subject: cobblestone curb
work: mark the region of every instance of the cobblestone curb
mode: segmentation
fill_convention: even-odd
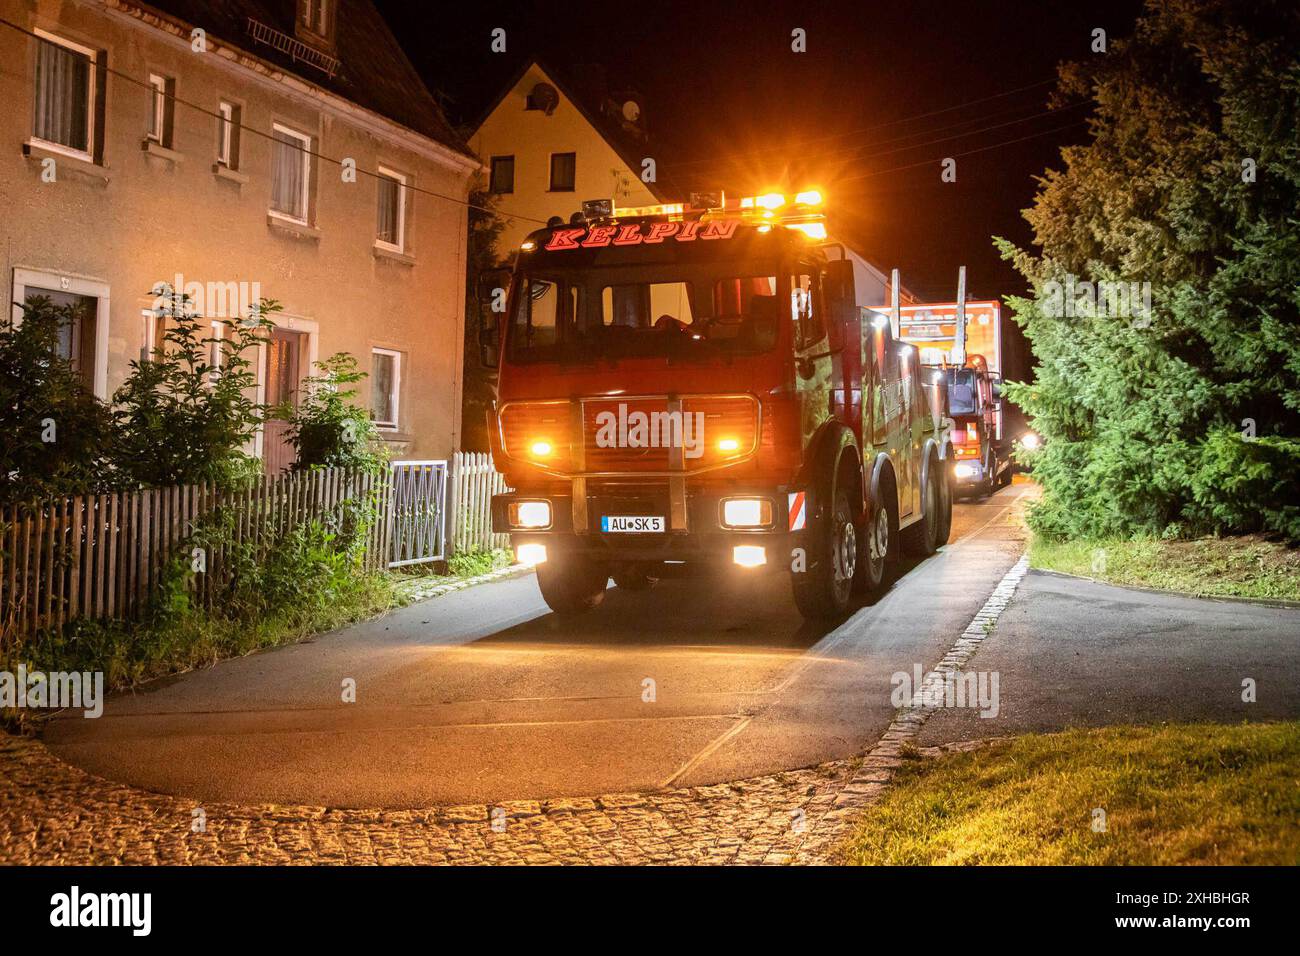
[[[910,705],[899,710],[878,743],[863,757],[860,766],[837,795],[832,805],[810,830],[801,852],[808,862],[834,862],[835,850],[845,837],[845,820],[856,818],[865,808],[879,798],[903,762],[902,749],[917,737],[923,725],[939,707],[925,704],[926,697],[941,699],[947,674],[958,672],[974,655],[990,634],[1028,569],[1029,556],[1025,553],[1006,574],[957,640],[932,671],[926,674],[920,687],[915,690]]]
[[[405,599],[412,603],[444,595],[451,592],[465,589],[477,585],[519,576],[533,572],[533,567],[525,565],[511,565],[504,568],[467,578],[431,585],[420,585],[417,580],[410,582],[403,582],[399,587],[400,592]]]

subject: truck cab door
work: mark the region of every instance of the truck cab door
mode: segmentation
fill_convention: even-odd
[[[822,424],[832,415],[835,388],[833,355],[829,345],[827,320],[818,269],[811,266],[797,265],[790,279],[790,306],[792,319],[796,393],[799,401],[802,439],[805,448]]]

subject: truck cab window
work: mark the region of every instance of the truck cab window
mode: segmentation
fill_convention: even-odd
[[[803,351],[820,343],[826,336],[821,310],[820,284],[816,273],[810,270],[791,277],[791,315],[795,330],[795,346],[797,350]]]
[[[559,281],[538,277],[531,277],[527,282],[527,294],[520,294],[514,317],[516,338],[522,332],[525,348],[553,346],[559,342],[559,328],[571,321],[576,309],[577,289]]]
[[[692,325],[694,320],[691,299],[691,287],[685,282],[657,283],[607,286],[602,289],[602,325],[608,328],[671,330]]]

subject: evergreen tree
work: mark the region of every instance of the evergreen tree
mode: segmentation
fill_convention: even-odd
[[[1300,49],[1300,8],[1291,0],[1150,0],[1133,36],[1087,61],[1063,66],[1057,100],[1063,105],[1083,97],[1094,102],[1090,144],[1063,149],[1064,170],[1047,172],[1027,216],[1042,254],[1037,256],[997,241],[1033,287],[1033,296],[1009,303],[1036,351],[1036,382],[1008,386],[1007,395],[1025,409],[1046,441],[1033,466],[1046,494],[1030,517],[1037,531],[1062,536],[1272,531],[1300,540]],[[1150,284],[1150,313],[1059,294],[1103,280]]]

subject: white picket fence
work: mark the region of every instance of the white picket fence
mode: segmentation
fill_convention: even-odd
[[[491,500],[493,495],[505,493],[510,490],[501,475],[496,472],[490,453],[457,452],[453,455],[448,483],[448,513],[452,523],[448,531],[449,553],[461,553],[469,551],[509,547],[509,535],[492,533]]]

